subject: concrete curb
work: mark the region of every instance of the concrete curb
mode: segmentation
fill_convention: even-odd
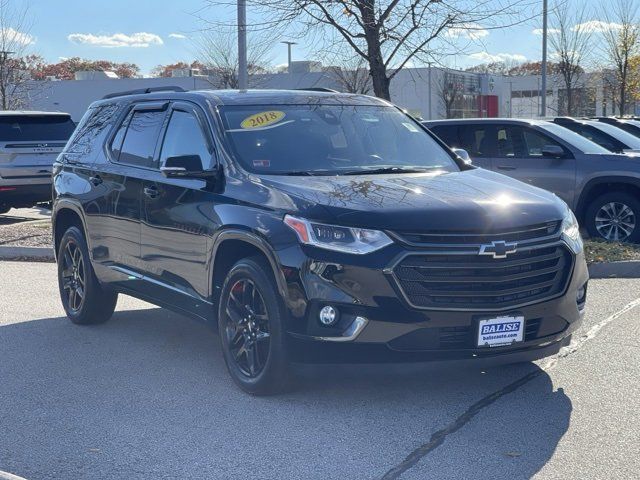
[[[50,261],[54,261],[54,255],[52,247],[26,247],[4,246],[0,246],[0,260],[29,260]]]
[[[635,260],[631,261],[606,262],[598,263],[593,263],[588,266],[590,278],[594,279],[615,278],[640,278],[640,261]]]

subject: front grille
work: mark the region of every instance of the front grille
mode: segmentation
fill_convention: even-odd
[[[394,232],[395,236],[404,242],[415,246],[444,244],[451,245],[479,244],[490,243],[495,240],[499,240],[509,242],[516,242],[542,238],[552,236],[558,233],[561,221],[553,221],[521,228],[502,230],[487,232],[471,232],[467,231],[451,232],[443,232],[433,231],[426,233]]]
[[[417,253],[408,255],[393,268],[393,275],[400,289],[410,304],[417,308],[444,309],[474,309],[487,310],[512,307],[551,298],[562,293],[566,287],[572,264],[572,255],[561,243],[547,246],[535,246],[521,250],[502,259],[484,255],[478,255],[477,251],[466,253]]]

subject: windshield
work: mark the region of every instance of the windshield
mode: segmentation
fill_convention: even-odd
[[[427,133],[413,120],[394,107],[382,106],[322,105],[262,105],[258,106],[226,106],[221,110],[226,131],[237,158],[246,170],[256,173],[269,174],[328,175],[363,173],[396,173],[429,170],[458,171],[458,167],[450,155]]]
[[[600,122],[589,122],[589,124],[613,137],[622,143],[626,145],[628,149],[640,150],[640,138],[636,137],[633,135],[615,126],[608,124]]]
[[[588,154],[610,154],[611,152],[603,147],[568,129],[559,125],[546,122],[546,123],[538,125],[543,129],[557,136],[582,152]]]

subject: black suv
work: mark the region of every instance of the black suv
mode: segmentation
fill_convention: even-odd
[[[551,193],[465,163],[416,121],[382,100],[365,96],[305,91],[174,91],[125,94],[93,103],[54,166],[54,200],[53,223],[61,299],[69,318],[77,324],[104,323],[113,313],[118,292],[131,295],[217,325],[226,364],[236,384],[251,393],[278,391],[288,380],[290,363],[466,360],[476,365],[529,360],[550,355],[566,344],[582,318],[588,277],[577,222],[565,203]]]

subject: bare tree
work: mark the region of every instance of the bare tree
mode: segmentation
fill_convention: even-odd
[[[553,11],[549,39],[553,55],[556,61],[556,72],[561,78],[565,91],[565,105],[558,107],[566,111],[566,115],[575,116],[575,111],[577,87],[584,72],[584,63],[586,58],[592,50],[592,29],[588,28],[586,21],[586,9],[584,5],[579,7],[566,2],[558,6]]]
[[[0,0],[0,105],[3,110],[20,108],[28,99],[28,92],[31,86],[30,82],[31,78],[30,72],[33,66],[29,63],[36,57],[25,55],[26,50],[33,40],[29,33],[30,29],[28,18],[28,9],[24,7],[19,7],[9,0]]]
[[[205,71],[215,88],[230,89],[239,89],[238,75],[239,63],[236,39],[233,32],[209,29],[202,32],[201,36],[196,45],[200,62],[205,66]],[[260,40],[254,35],[248,38],[248,69],[250,86],[255,86],[256,82],[255,76],[267,73],[270,59],[269,52],[272,47],[272,42]]]
[[[465,88],[464,83],[464,79],[461,75],[450,71],[446,70],[441,72],[441,75],[437,85],[437,92],[444,108],[445,118],[454,118],[455,107],[463,100]]]
[[[615,2],[605,2],[607,7],[603,6],[601,14],[606,26],[603,30],[604,46],[604,52],[606,56],[606,60],[613,74],[605,76],[605,81],[611,89],[616,92],[614,101],[621,115],[625,114],[629,100],[637,86],[637,74],[632,67],[632,61],[640,52],[640,19],[638,15],[638,4],[636,0],[615,0]]]
[[[344,48],[363,58],[367,62],[375,95],[390,100],[390,81],[406,66],[439,58],[445,54],[446,47],[460,51],[455,39],[476,40],[486,35],[488,28],[495,28],[506,19],[523,11],[529,11],[527,5],[536,3],[532,0],[271,0],[249,0],[250,10],[257,12],[265,29],[269,31],[276,27],[280,30],[287,28],[299,31],[300,35],[308,39],[315,33],[315,43],[322,43],[326,32],[337,33],[341,39]],[[231,5],[230,0],[205,0],[212,6]]]
[[[340,86],[342,90],[348,93],[363,94],[369,94],[371,90],[371,79],[366,62],[362,57],[353,57],[350,59],[340,64],[342,65],[331,67],[328,70],[330,75]]]

